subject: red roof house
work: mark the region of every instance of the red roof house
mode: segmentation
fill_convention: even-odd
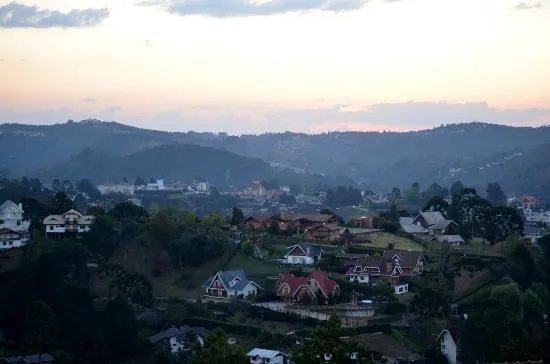
[[[286,301],[291,301],[301,303],[316,303],[320,300],[339,295],[340,291],[339,285],[333,280],[329,279],[325,273],[321,271],[314,271],[307,277],[293,276],[295,275],[286,273],[281,275],[278,280],[276,285],[277,291],[277,295]]]

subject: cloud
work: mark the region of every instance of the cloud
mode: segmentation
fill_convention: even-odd
[[[514,8],[514,9],[519,10],[525,10],[542,8],[542,3],[540,2],[519,2]]]
[[[254,3],[246,0],[147,0],[140,3],[140,5],[151,6],[158,6],[170,13],[181,15],[201,15],[219,18],[251,16],[263,16],[279,14],[317,10],[331,12],[344,12],[357,10],[363,7],[370,0],[273,0]]]
[[[85,97],[82,101],[85,103],[92,103],[98,101],[97,99],[90,97]]]
[[[16,2],[12,2],[5,5],[0,6],[0,28],[42,28],[65,27],[90,27],[95,26],[103,22],[110,15],[110,10],[106,8],[90,9],[74,9],[67,12],[63,12],[56,10],[42,9],[36,6],[30,6]]]
[[[154,46],[154,42],[150,39],[148,39],[141,43],[142,46],[146,47],[150,47]]]

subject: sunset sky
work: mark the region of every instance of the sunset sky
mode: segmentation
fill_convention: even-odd
[[[26,0],[7,2],[0,0],[0,121],[45,124],[90,118],[118,121],[141,127],[175,131],[224,131],[234,134],[292,130],[310,132],[333,130],[414,130],[457,122],[482,121],[514,125],[550,125],[550,0],[274,0],[268,1],[216,0]]]

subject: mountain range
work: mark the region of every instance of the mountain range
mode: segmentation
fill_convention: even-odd
[[[143,129],[117,123],[88,120],[52,125],[0,124],[0,165],[9,168],[12,176],[26,175],[47,178],[76,179],[86,177],[96,181],[155,176],[173,180],[187,179],[200,175],[221,186],[246,183],[249,179],[273,179],[327,183],[362,183],[376,191],[389,191],[392,186],[408,186],[415,180],[426,187],[433,182],[448,185],[458,179],[483,191],[488,182],[498,181],[506,192],[530,193],[536,195],[549,195],[550,185],[550,127],[515,127],[482,123],[470,123],[446,125],[429,130],[399,133],[393,132],[332,132],[313,135],[289,132],[234,136],[225,133],[167,132]]]

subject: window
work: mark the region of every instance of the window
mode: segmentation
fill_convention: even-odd
[[[54,227],[53,226],[49,226],[49,230],[53,230]]]

